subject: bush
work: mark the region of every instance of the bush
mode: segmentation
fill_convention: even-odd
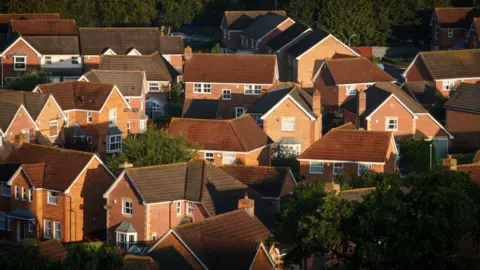
[[[452,154],[452,157],[456,159],[458,165],[463,164],[469,164],[473,163],[473,158],[474,160],[475,153],[458,153],[456,154]]]
[[[401,163],[404,165],[411,165],[412,170],[420,173],[429,171],[431,162],[432,166],[436,164],[435,155],[435,148],[432,141],[421,140],[417,140],[412,138],[407,138],[400,143],[400,151]],[[430,146],[432,150],[430,154]]]

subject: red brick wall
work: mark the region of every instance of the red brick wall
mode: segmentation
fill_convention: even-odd
[[[7,214],[11,212],[17,208],[26,208],[33,212],[32,213],[38,217],[37,211],[38,203],[38,196],[31,186],[26,178],[23,173],[20,173],[13,181],[10,187],[11,192],[10,203],[9,202],[10,208],[4,210]],[[10,235],[9,239],[16,241],[17,237],[17,223],[20,223],[21,226],[25,226],[25,230],[24,230],[26,238],[35,238],[39,239],[43,236],[43,232],[37,230],[40,228],[40,222],[43,226],[43,221],[39,220],[35,220],[35,230],[31,233],[28,232],[28,223],[14,219],[12,223]],[[19,191],[19,198],[15,200],[15,189],[18,185]],[[26,200],[22,200],[22,188],[25,188],[26,194]],[[33,194],[33,200],[31,203],[29,200],[29,188]]]
[[[169,62],[172,66],[178,70],[182,70],[183,66],[183,55],[168,55],[169,61]]]
[[[348,123],[350,122],[354,125],[358,127],[357,123],[358,115],[356,113],[352,113],[348,111],[343,111],[343,113],[344,123]]]
[[[441,127],[436,124],[427,114],[423,114],[419,115],[417,113],[418,118],[416,121],[416,131],[415,136],[418,138],[444,137],[448,137],[448,136],[445,131],[441,129]]]
[[[453,47],[456,41],[459,40],[465,40],[466,36],[466,30],[464,29],[452,29],[453,31],[453,37],[451,38],[448,37],[448,29],[446,28],[439,28],[438,35],[438,41],[439,49],[442,50],[446,50]]]
[[[236,153],[237,164],[242,165],[269,165],[270,159],[270,147],[268,146],[261,149],[256,150],[249,153]],[[223,152],[213,151],[214,155],[214,164],[218,166],[222,165],[223,157]],[[204,151],[199,151],[197,154],[197,158],[203,160],[205,156]]]
[[[447,129],[455,138],[451,142],[453,147],[457,148],[461,148],[463,150],[473,150],[475,151],[480,148],[480,115],[450,110],[446,110],[446,123]]]
[[[434,85],[440,94],[444,97],[449,97],[450,93],[450,91],[444,91],[443,88],[443,81],[436,81],[435,80]],[[475,84],[480,81],[480,79],[470,79],[468,80],[456,80],[456,86],[458,86],[463,82],[468,83]]]
[[[397,117],[398,121],[398,130],[394,132],[394,136],[400,136],[415,135],[415,123],[413,115],[406,110],[404,106],[399,103],[395,98],[390,98],[387,102],[372,115],[371,114],[371,119],[367,121],[367,130],[378,131],[385,131],[386,125],[386,117]]]
[[[273,269],[274,267],[271,262],[269,258],[270,257],[261,247],[258,251],[251,267],[252,270],[264,270]]]
[[[295,183],[295,179],[293,177],[291,173],[288,173],[285,182],[281,191],[280,197],[286,196],[292,193],[293,193],[294,190],[296,185]]]
[[[34,123],[29,116],[27,111],[25,109],[21,108],[16,117],[12,120],[10,128],[4,133],[7,135],[8,140],[13,143],[15,142],[15,138],[20,134],[22,130],[29,129],[30,131],[30,141],[35,143],[36,135]]]
[[[235,49],[240,48],[242,47],[241,42],[241,37],[242,31],[236,31],[234,32],[230,31],[230,39],[224,37],[222,31],[222,42],[224,46],[230,49]]]
[[[140,131],[140,117],[142,113],[145,109],[145,104],[142,104],[145,102],[139,97],[131,97],[130,100],[130,104],[131,108],[129,113],[128,114],[128,121],[130,121],[130,133],[134,134],[135,133],[139,133]],[[137,113],[133,111],[134,107],[138,109]]]
[[[305,180],[313,181],[330,182],[333,178],[333,163],[326,163],[325,161],[324,168],[324,174],[310,174],[309,169],[310,165],[309,161],[300,161],[300,175],[305,176]],[[355,176],[359,175],[358,174],[358,164],[354,163],[344,163],[344,174]],[[372,171],[380,173],[386,171],[385,165],[372,165]],[[391,154],[388,155],[391,156]]]
[[[56,140],[58,136],[51,136],[50,129],[50,120],[58,120],[58,135],[62,131],[64,123],[64,119],[63,118],[61,109],[55,104],[53,96],[48,100],[43,110],[39,115],[36,121],[37,126],[38,126],[40,131],[44,137],[49,139],[52,143]],[[60,114],[60,118],[56,117]]]
[[[40,69],[40,58],[26,43],[22,41],[18,41],[14,46],[7,51],[2,52],[4,56],[3,59],[3,80],[7,77],[15,77],[20,76],[25,72],[14,71],[13,69],[14,59],[11,55],[17,52],[18,53],[22,52],[22,53],[26,54],[27,58],[26,57],[27,65],[27,70],[34,69]]]

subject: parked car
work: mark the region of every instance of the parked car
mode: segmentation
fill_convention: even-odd
[[[189,37],[189,36],[183,33],[179,32],[171,32],[170,35],[173,36],[179,36],[183,38],[184,39],[188,39]]]
[[[192,36],[187,38],[188,43],[189,42],[193,42],[204,43],[211,42],[212,40],[212,38],[204,35],[194,35]]]

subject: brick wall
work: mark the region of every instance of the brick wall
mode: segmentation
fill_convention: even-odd
[[[466,38],[466,30],[464,29],[452,29],[453,31],[453,37],[449,38],[448,35],[448,29],[446,28],[439,28],[438,35],[438,41],[439,49],[442,50],[446,50],[450,48],[454,47],[456,41],[459,40],[465,40]]]
[[[252,264],[251,268],[252,270],[256,270],[273,269],[274,267],[271,262],[269,256],[270,258],[270,255],[266,253],[264,249],[260,248],[259,248]]]
[[[394,136],[401,136],[414,135],[415,133],[416,127],[413,115],[405,109],[405,107],[398,102],[395,98],[390,98],[387,102],[372,115],[371,114],[371,119],[367,121],[367,130],[378,131],[386,131],[386,117],[397,117],[398,121],[398,130],[394,132]]]
[[[258,149],[249,153],[236,153],[236,164],[243,165],[269,165],[270,161],[270,147],[268,146],[261,149]],[[213,151],[214,155],[214,164],[218,166],[223,165],[223,152],[217,151]],[[205,159],[205,151],[197,151],[197,158],[203,160]],[[206,151],[209,152],[211,151]]]
[[[450,110],[446,110],[446,125],[448,130],[455,138],[451,142],[453,147],[462,150],[471,151],[475,151],[480,148],[480,115]]]
[[[7,135],[7,139],[11,142],[14,143],[19,140],[19,134],[20,136],[22,130],[26,130],[28,129],[30,133],[30,141],[34,143],[36,139],[36,135],[34,123],[29,116],[27,111],[23,108],[20,109],[20,110],[14,119],[13,119],[9,128],[5,133]]]
[[[63,130],[64,120],[62,116],[62,112],[60,108],[55,104],[53,95],[46,103],[44,108],[39,115],[36,121],[37,126],[38,126],[41,133],[44,137],[49,139],[53,143],[55,142],[58,136],[52,135],[50,131],[50,121],[54,120],[58,120],[58,135]],[[60,118],[57,117],[60,115]]]
[[[311,181],[330,182],[333,178],[333,163],[329,163],[325,162],[324,165],[324,174],[312,174],[309,172],[310,162],[308,161],[300,161],[300,175],[305,176],[305,179]],[[358,176],[358,164],[354,163],[343,163],[344,173],[353,176]],[[374,164],[371,171],[380,173],[385,171],[385,165],[378,165]],[[387,156],[391,156],[390,152]]]
[[[40,62],[41,58],[23,41],[18,41],[14,46],[7,51],[3,51],[3,80],[7,77],[16,77],[20,75],[25,72],[14,71],[13,69],[14,59],[13,54],[15,53],[25,55],[27,56],[26,59],[27,64],[26,65],[27,70],[34,69],[40,69]]]

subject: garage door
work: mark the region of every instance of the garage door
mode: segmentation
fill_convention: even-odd
[[[433,140],[433,142],[435,149],[436,157],[437,159],[446,158],[448,154],[448,139],[446,138],[437,138]]]

